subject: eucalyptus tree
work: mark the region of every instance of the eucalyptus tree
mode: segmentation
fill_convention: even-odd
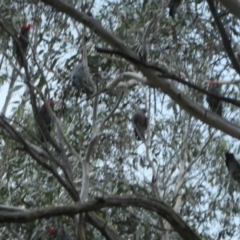
[[[11,239],[46,239],[50,228],[65,228],[76,239],[181,239],[237,239],[238,201],[237,185],[231,180],[224,163],[224,152],[238,152],[238,146],[234,140],[240,136],[238,116],[238,78],[239,68],[237,46],[239,32],[237,16],[228,13],[222,5],[211,0],[195,2],[185,1],[176,9],[174,20],[169,16],[168,1],[114,1],[110,2],[30,0],[26,1],[19,0],[1,4],[3,12],[0,18],[1,35],[0,40],[0,76],[2,89],[8,88],[6,98],[2,100],[2,113],[0,117],[1,153],[1,210],[1,237]],[[33,24],[30,34],[28,54],[24,56],[23,69],[18,65],[13,50],[13,44],[22,25],[27,22]],[[132,120],[135,111],[145,108],[148,121],[145,139],[136,142]],[[54,131],[43,142],[39,137],[39,109],[44,103],[54,126]],[[72,84],[72,69],[79,64],[84,68],[84,83],[91,87],[90,93],[82,86]],[[222,117],[212,112],[207,103],[206,95],[222,100],[223,106]],[[222,96],[207,91],[205,87],[211,80],[221,85]],[[48,103],[50,98],[55,102],[53,110]],[[231,0],[227,9],[234,13]]]

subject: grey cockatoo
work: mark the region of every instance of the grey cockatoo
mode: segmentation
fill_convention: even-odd
[[[169,11],[169,17],[170,15],[173,19],[174,17],[176,12],[182,1],[183,0],[170,0],[168,5]]]
[[[86,70],[83,64],[81,63],[76,65],[75,65],[72,71],[70,78],[72,82],[72,85],[77,88],[81,89],[82,91],[88,95],[93,93],[94,92],[92,84],[88,78],[86,72]]]
[[[226,161],[225,159],[226,165],[231,176],[240,186],[240,166],[239,162],[235,159],[234,154],[227,152],[225,153]]]
[[[52,120],[50,115],[45,104],[43,104],[41,108],[39,110],[39,114],[42,119],[42,120],[45,124],[45,126],[41,126],[41,129],[39,125],[39,133],[41,137],[41,142],[44,142],[45,139],[43,135],[43,129],[45,129],[50,133],[51,130]],[[50,107],[53,108],[55,104],[56,103],[52,100],[50,100],[49,103]]]
[[[222,103],[220,99],[213,97],[214,96],[207,95],[206,99],[209,105],[209,106],[214,113],[215,111],[218,115],[222,116]],[[210,82],[208,87],[208,91],[209,91],[216,94],[220,96],[221,94],[221,86],[216,82]]]
[[[134,128],[134,132],[137,140],[145,140],[145,132],[147,128],[148,124],[148,119],[145,115],[146,111],[145,109],[141,109],[137,111],[132,118],[132,120]]]

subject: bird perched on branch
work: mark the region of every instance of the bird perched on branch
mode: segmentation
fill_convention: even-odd
[[[50,133],[51,131],[52,119],[47,109],[47,106],[44,104],[43,104],[39,111],[39,114],[41,118],[44,123],[44,126],[40,126],[39,130],[41,138],[41,142],[44,142],[45,140],[44,135],[45,137],[44,131],[48,131]],[[52,100],[50,100],[49,103],[50,106],[53,110],[53,108],[55,104],[56,103]],[[48,141],[47,138],[46,140]]]
[[[222,116],[222,103],[220,99],[209,95],[207,95],[206,99],[212,111],[217,113],[218,115]],[[208,91],[209,91],[217,95],[221,96],[221,87],[219,83],[215,82],[210,82],[208,87]]]
[[[49,231],[49,235],[52,239],[61,240],[72,240],[72,238],[70,234],[67,230],[68,229],[62,228],[64,229],[58,228],[51,228]]]
[[[27,55],[27,51],[29,43],[29,33],[30,29],[34,26],[31,24],[27,23],[23,25],[20,31],[19,35],[15,41],[14,44],[15,44],[15,48],[16,58],[21,68],[22,66],[23,68],[23,60],[26,56]]]
[[[81,63],[76,65],[75,65],[72,71],[71,76],[70,78],[74,87],[79,88],[85,93],[88,95],[93,94],[94,90],[93,91],[93,87],[87,76],[86,71],[83,64]]]
[[[183,0],[170,0],[169,5],[168,3],[169,13],[169,17],[170,15],[173,19],[174,17],[176,12],[182,1]]]
[[[234,154],[227,152],[225,153],[226,161],[225,159],[226,165],[231,176],[240,186],[240,166],[239,162],[235,159]]]
[[[132,120],[134,128],[134,132],[137,140],[141,140],[144,141],[145,139],[145,132],[147,128],[148,124],[148,120],[146,116],[145,115],[146,111],[145,109],[141,109],[137,111],[132,118]]]

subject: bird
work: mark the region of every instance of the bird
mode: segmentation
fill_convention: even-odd
[[[67,230],[66,228],[51,228],[49,231],[49,237],[50,237],[57,240],[72,240],[72,238],[70,234]]]
[[[22,26],[20,31],[19,36],[16,36],[17,40],[17,42],[15,39],[15,50],[16,58],[21,68],[22,66],[23,68],[23,60],[25,56],[26,58],[27,52],[27,51],[29,43],[29,32],[32,27],[33,29],[33,25],[29,23],[27,23]]]
[[[44,132],[45,128],[50,134],[51,130],[52,119],[49,113],[45,104],[43,104],[39,110],[39,115],[43,121],[44,122],[44,126],[40,126],[39,129],[40,134],[41,138],[41,142],[44,142],[45,140],[44,136]],[[51,99],[49,102],[50,108],[51,106],[52,110],[55,104],[55,102]],[[47,138],[46,140],[48,141]]]
[[[73,69],[71,73],[70,79],[72,82],[72,86],[77,88],[81,88],[83,92],[84,92],[88,95],[93,93],[94,92],[93,87],[90,81],[89,81],[85,71],[84,65],[81,62],[80,64],[76,64]]]
[[[168,3],[169,13],[169,17],[170,15],[173,19],[175,16],[175,14],[182,1],[183,0],[170,0],[169,5]]]
[[[143,140],[144,142],[145,138],[145,132],[147,128],[148,124],[148,119],[145,115],[146,111],[146,109],[138,109],[140,110],[136,111],[132,118],[133,125],[134,127],[134,131],[136,138],[138,141]]]
[[[220,116],[222,116],[222,101],[219,99],[215,97],[208,95],[207,94],[206,101],[208,102],[209,106],[213,112],[215,112]],[[219,83],[215,82],[210,82],[208,87],[208,91],[209,91],[220,96],[221,96],[221,87]]]
[[[231,176],[240,186],[240,166],[239,162],[235,159],[234,154],[227,152],[225,154],[226,159],[225,160],[226,165]]]

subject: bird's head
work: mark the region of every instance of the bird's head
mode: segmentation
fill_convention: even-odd
[[[28,32],[32,27],[33,29],[33,25],[29,23],[25,23],[22,27],[21,29],[21,33],[23,33]]]
[[[231,153],[227,152],[225,154],[226,159],[233,159],[234,157],[235,156]]]
[[[204,89],[208,89],[208,87],[219,86],[219,83],[215,81],[204,81]]]
[[[49,104],[51,108],[53,108],[55,104],[55,102],[51,99],[50,98]],[[42,110],[46,111],[47,109],[46,104],[43,104],[41,108]]]
[[[147,111],[145,108],[141,108],[143,109],[140,109],[144,114],[148,112]]]
[[[212,81],[214,82],[209,82],[209,86],[218,86],[220,84],[217,82]]]
[[[50,107],[52,107],[53,108],[55,104],[55,103],[51,98],[49,102]]]
[[[227,156],[231,153],[227,152],[226,151],[225,156]]]
[[[54,236],[56,234],[57,230],[56,228],[51,228],[48,233],[50,237],[51,236]]]

